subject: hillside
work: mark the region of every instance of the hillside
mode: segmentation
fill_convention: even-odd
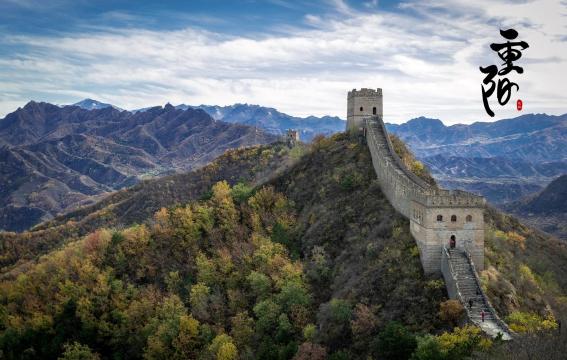
[[[519,217],[525,222],[530,225],[541,229],[562,239],[567,240],[567,175],[562,175],[553,181],[542,191],[536,194],[504,206],[505,210]]]
[[[262,146],[230,150],[208,165],[192,172],[143,181],[132,187],[115,192],[95,204],[86,206],[38,225],[31,230],[20,233],[8,232],[0,232],[0,246],[2,250],[0,264],[4,272],[11,268],[15,263],[26,264],[29,260],[46,253],[66,242],[75,240],[100,227],[122,227],[145,221],[161,208],[185,203],[199,198],[208,191],[215,182],[225,180],[232,184],[243,181],[253,184],[259,184],[292,164],[300,152],[300,148],[291,151],[280,143],[268,146]]]
[[[7,359],[21,351],[37,357],[59,355],[67,342],[108,359],[119,352],[125,358],[220,358],[221,354],[237,354],[242,358],[273,358],[322,359],[323,352],[337,359],[349,358],[384,357],[384,350],[399,351],[392,339],[403,339],[409,351],[419,351],[420,346],[438,346],[447,358],[457,359],[491,345],[470,327],[443,334],[459,322],[442,314],[447,294],[442,279],[424,277],[417,248],[409,232],[409,223],[394,210],[380,191],[367,147],[341,134],[317,141],[309,148],[288,149],[279,144],[231,151],[208,166],[193,173],[148,181],[117,193],[98,204],[42,225],[36,233],[1,235],[5,269],[0,289],[1,320],[0,345]],[[481,275],[488,294],[500,314],[518,327],[527,315],[539,319],[552,316],[565,320],[561,302],[567,293],[567,249],[564,244],[528,228],[490,208],[487,212],[486,269]],[[54,243],[45,242],[45,233],[73,228],[73,237],[59,231]],[[21,255],[31,260],[12,266]]]
[[[152,108],[143,113],[134,114],[101,104],[81,103],[93,110],[86,110],[78,106],[59,107],[51,104],[30,102],[24,107],[8,115],[0,121],[0,143],[4,144],[0,149],[0,182],[3,186],[0,192],[0,229],[22,231],[38,223],[52,218],[58,214],[93,202],[110,192],[133,185],[144,178],[188,171],[206,164],[230,148],[274,142],[277,137],[247,126],[216,121],[201,110],[180,110],[170,106]]]

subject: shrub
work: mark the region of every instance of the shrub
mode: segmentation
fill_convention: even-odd
[[[100,356],[97,354],[92,352],[90,348],[86,345],[81,344],[77,342],[72,343],[64,345],[64,352],[58,360],[99,360]]]
[[[464,309],[461,303],[457,300],[448,300],[441,303],[440,308],[439,315],[440,319],[453,325],[457,323],[457,322],[461,317],[463,315]]]
[[[357,336],[367,336],[371,334],[375,329],[378,324],[378,320],[372,311],[369,307],[360,303],[356,305],[354,313],[354,320],[351,321],[351,326],[353,334]]]
[[[471,355],[473,351],[479,348],[482,338],[481,331],[477,326],[467,325],[461,328],[456,328],[450,333],[446,332],[436,338],[444,355],[445,354],[448,359],[463,359]]]
[[[522,333],[530,333],[547,330],[552,330],[557,329],[558,325],[555,319],[551,314],[546,317],[545,318],[535,313],[531,313],[525,312],[517,311],[510,314],[506,319],[506,320],[509,325],[511,330]]]
[[[315,325],[313,324],[309,324],[305,326],[303,330],[303,336],[306,341],[313,341],[317,332],[317,329]]]

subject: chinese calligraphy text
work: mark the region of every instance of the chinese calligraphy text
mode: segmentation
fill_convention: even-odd
[[[511,81],[507,78],[503,76],[508,74],[513,71],[519,74],[523,74],[523,68],[513,63],[522,57],[521,51],[529,47],[526,41],[510,41],[518,38],[518,32],[512,28],[507,30],[500,30],[500,34],[509,41],[503,43],[491,43],[490,48],[495,51],[503,62],[500,70],[496,65],[491,65],[484,67],[480,67],[480,71],[486,75],[481,85],[484,108],[489,116],[493,117],[494,113],[490,107],[488,100],[496,90],[498,102],[502,107],[510,100],[512,89],[519,90],[519,85]],[[499,75],[497,84],[494,78]],[[521,105],[519,105],[517,110],[521,110]]]

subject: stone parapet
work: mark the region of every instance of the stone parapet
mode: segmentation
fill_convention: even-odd
[[[417,193],[413,200],[422,204],[428,207],[479,207],[483,208],[485,206],[486,202],[484,198],[480,196],[459,190],[445,190],[431,188],[423,192]]]
[[[360,90],[354,89],[353,90],[348,92],[347,100],[348,98],[357,97],[369,97],[382,96],[382,89],[380,88],[375,89],[377,90],[365,88],[361,88]]]

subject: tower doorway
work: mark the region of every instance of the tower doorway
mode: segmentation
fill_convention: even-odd
[[[450,248],[453,249],[456,247],[456,239],[455,235],[451,235],[450,240]]]

